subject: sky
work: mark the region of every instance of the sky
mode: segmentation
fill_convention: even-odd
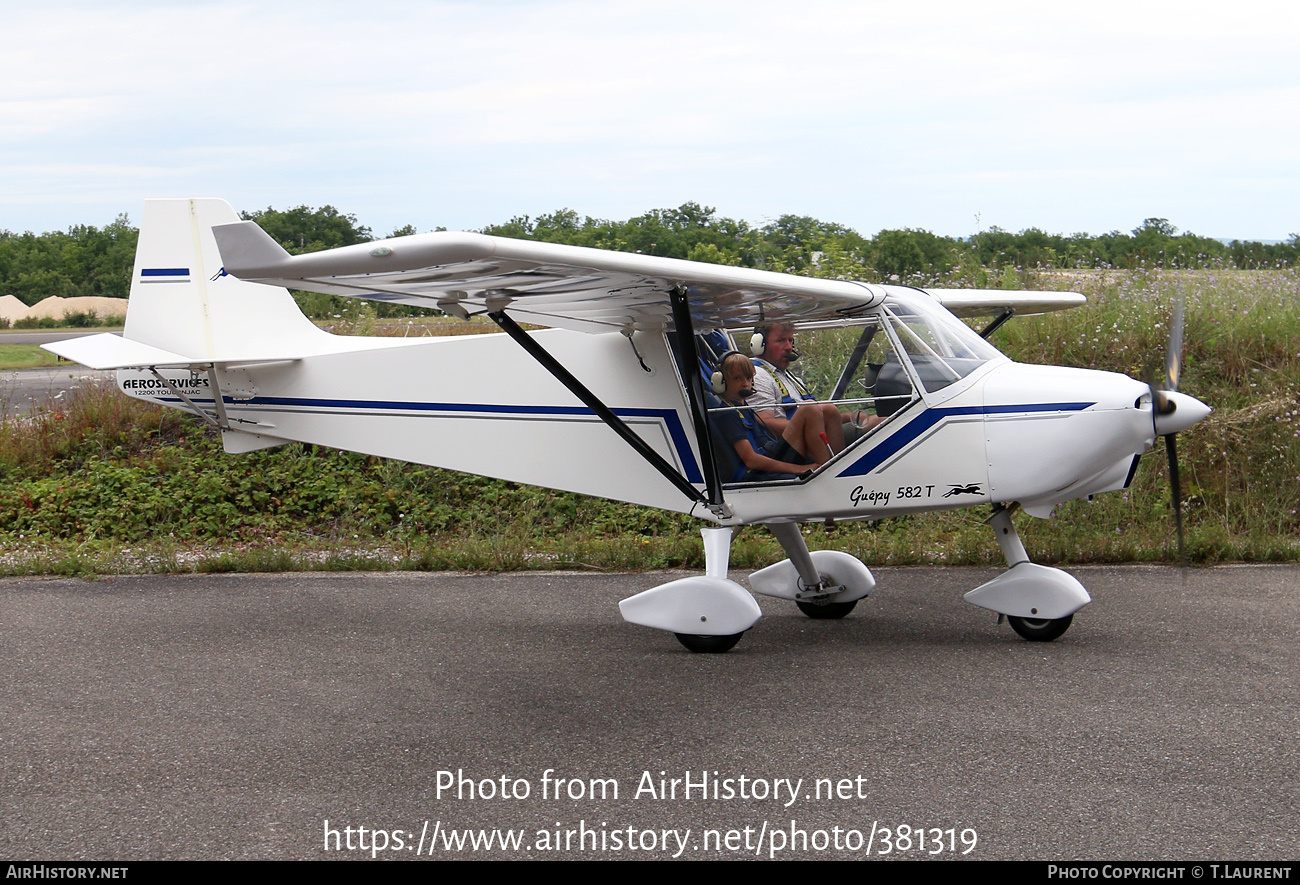
[[[332,205],[382,235],[404,225],[468,230],[565,208],[596,218],[621,219],[694,201],[758,226],[785,214],[813,216],[872,235],[882,229],[919,228],[961,237],[992,226],[1058,233],[1128,231],[1154,216],[1204,236],[1279,241],[1300,229],[1300,4],[1272,0],[1054,3],[989,0],[980,3],[874,0],[588,2],[584,0],[162,2],[47,2],[5,3],[0,61],[0,229],[44,231],[138,216],[146,197],[218,196],[242,210]]]

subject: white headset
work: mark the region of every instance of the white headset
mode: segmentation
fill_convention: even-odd
[[[711,374],[711,388],[713,392],[719,396],[725,393],[726,387],[726,383],[722,370],[722,366],[728,356],[733,355],[738,355],[745,356],[739,350],[729,350],[722,354],[718,361],[718,368]]]

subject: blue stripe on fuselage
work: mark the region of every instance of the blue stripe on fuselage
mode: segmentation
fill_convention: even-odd
[[[223,395],[223,402],[235,406],[262,405],[306,408],[465,413],[490,414],[508,416],[551,416],[596,417],[592,410],[584,406],[535,406],[459,403],[434,403],[278,397],[259,397],[238,401]],[[663,420],[682,465],[684,477],[689,483],[703,483],[702,474],[690,446],[679,415],[671,409],[614,408],[613,412],[621,418],[647,418]],[[181,401],[173,397],[158,397],[175,402]],[[195,402],[210,402],[206,398]]]
[[[901,451],[928,430],[945,419],[956,416],[1058,411],[1065,412],[1081,411],[1095,404],[1088,402],[1073,402],[990,406],[975,406],[926,409],[892,435],[872,448],[838,475],[844,477],[865,475],[875,469],[886,460]]]

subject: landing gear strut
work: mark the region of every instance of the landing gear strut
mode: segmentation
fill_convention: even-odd
[[[1008,508],[998,503],[990,522],[1008,565],[1008,571],[965,595],[967,601],[1006,616],[1015,632],[1026,640],[1044,642],[1059,638],[1070,626],[1075,612],[1092,600],[1076,578],[1060,570],[1031,563],[1017,533]]]
[[[775,523],[767,525],[790,558],[751,575],[750,584],[755,593],[793,600],[804,614],[813,619],[838,619],[847,616],[861,598],[866,596],[874,589],[875,581],[868,568],[853,556],[839,551],[809,551],[798,523]]]

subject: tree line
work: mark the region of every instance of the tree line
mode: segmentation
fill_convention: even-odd
[[[657,209],[624,221],[588,218],[568,208],[534,217],[524,215],[483,228],[481,233],[817,276],[880,282],[996,284],[1034,269],[1231,266],[1244,269],[1295,265],[1300,258],[1300,234],[1292,234],[1286,242],[1222,241],[1179,230],[1165,218],[1149,218],[1131,232],[1052,234],[1035,227],[1015,233],[994,227],[960,239],[915,229],[883,230],[869,238],[846,226],[805,216],[786,215],[760,226],[718,215],[714,208],[690,201],[675,209]],[[0,231],[0,294],[13,294],[30,306],[49,295],[127,297],[138,234],[125,213],[103,228],[87,225],[41,234]],[[241,212],[243,218],[255,221],[292,254],[375,240],[372,230],[333,206]],[[310,313],[319,314],[338,308],[333,298],[304,296],[299,300]],[[417,232],[409,224],[388,234],[397,237]]]

